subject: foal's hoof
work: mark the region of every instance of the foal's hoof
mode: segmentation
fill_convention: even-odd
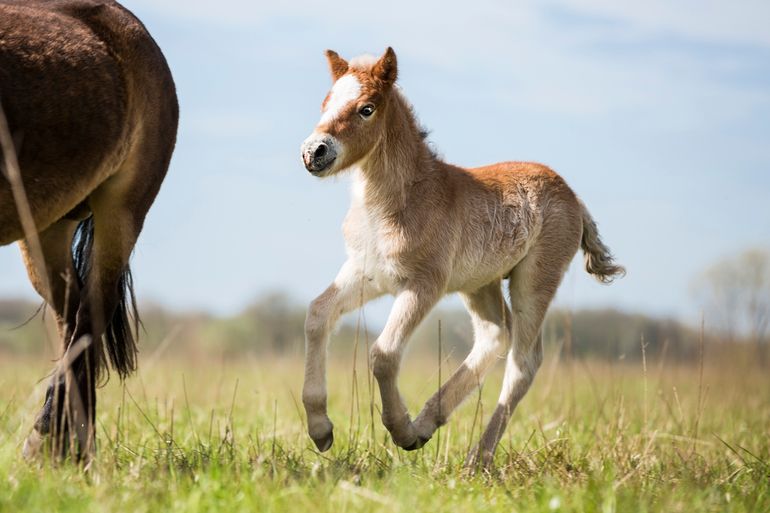
[[[403,447],[404,450],[409,451],[413,451],[422,448],[431,438],[430,436],[426,437],[420,436],[418,435],[414,442],[407,446]]]
[[[414,423],[408,422],[406,431],[395,432],[391,432],[391,435],[395,444],[406,451],[413,451],[422,448],[431,438],[432,434],[421,434],[415,430]]]
[[[314,443],[320,452],[325,452],[330,449],[333,444],[334,438],[332,429],[327,434],[320,437],[311,437]]]
[[[333,432],[333,425],[326,415],[319,419],[316,418],[309,422],[309,435],[320,452],[324,452],[330,449],[334,441]]]

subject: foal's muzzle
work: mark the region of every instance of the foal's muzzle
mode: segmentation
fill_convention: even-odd
[[[314,133],[302,144],[302,158],[305,166],[308,171],[313,174],[319,174],[327,170],[331,167],[338,156],[338,142],[332,137],[327,135]]]

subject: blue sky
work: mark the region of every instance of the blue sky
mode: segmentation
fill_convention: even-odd
[[[561,173],[589,206],[606,241],[629,270],[629,276],[608,288],[594,283],[575,262],[558,295],[558,304],[575,308],[609,306],[694,319],[699,311],[689,291],[692,277],[715,260],[750,246],[770,247],[770,5],[764,1],[617,2],[608,0],[429,2],[255,2],[244,0],[125,0],[125,4],[143,20],[165,52],[175,76],[181,105],[181,123],[177,149],[168,178],[149,216],[133,260],[139,295],[179,309],[200,308],[223,313],[235,312],[261,293],[279,288],[308,301],[328,284],[345,257],[340,225],[348,204],[348,179],[318,181],[307,174],[300,162],[299,147],[318,119],[320,104],[330,85],[322,50],[331,47],[347,57],[395,48],[399,58],[401,84],[442,157],[468,167],[503,160],[533,160],[546,163]],[[0,248],[0,296],[33,297],[15,247]],[[387,300],[373,309],[377,319],[387,307]]]

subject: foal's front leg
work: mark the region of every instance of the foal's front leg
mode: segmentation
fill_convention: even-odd
[[[329,334],[342,315],[381,295],[366,277],[364,271],[352,260],[348,260],[343,266],[334,282],[319,296],[311,302],[306,319],[305,328],[306,339],[305,378],[302,396],[307,416],[309,435],[319,450],[323,452],[329,449],[333,442],[333,426],[327,414],[326,367],[326,357]]]
[[[407,450],[419,449],[427,440],[419,437],[412,423],[397,387],[397,377],[403,352],[409,337],[420,322],[440,298],[441,292],[431,287],[411,287],[405,289],[397,295],[384,330],[373,346],[371,352],[372,370],[378,382],[382,401],[382,422],[390,433],[395,444]]]

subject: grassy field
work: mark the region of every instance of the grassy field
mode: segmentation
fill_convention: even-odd
[[[19,453],[43,393],[46,362],[0,359],[0,511],[229,511],[335,511],[429,512],[434,511],[667,511],[770,511],[770,379],[760,371],[707,360],[703,368],[650,362],[645,370],[641,364],[586,361],[560,362],[548,355],[534,386],[517,411],[497,454],[495,470],[470,476],[462,467],[464,457],[496,400],[502,365],[498,365],[479,394],[464,404],[423,450],[411,454],[395,448],[381,425],[365,363],[360,354],[355,367],[350,357],[330,362],[330,407],[336,442],[331,452],[319,455],[305,433],[299,397],[302,378],[301,357],[180,362],[149,358],[142,362],[142,371],[123,386],[114,379],[100,393],[98,456],[92,471],[86,475],[71,465],[26,464]],[[406,362],[401,385],[413,415],[456,363],[446,361],[439,370],[437,359]]]

